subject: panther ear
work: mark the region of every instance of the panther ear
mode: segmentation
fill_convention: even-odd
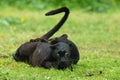
[[[56,37],[55,39],[54,39],[49,43],[53,44],[56,44],[58,41]]]
[[[63,36],[59,36],[62,38],[67,39],[68,35],[66,34],[61,35]]]

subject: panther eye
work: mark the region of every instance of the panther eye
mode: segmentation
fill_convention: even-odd
[[[58,53],[60,56],[61,57],[65,55],[66,54],[62,51],[59,51]]]

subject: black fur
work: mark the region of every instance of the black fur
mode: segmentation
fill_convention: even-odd
[[[41,66],[45,68],[49,68],[53,67],[59,69],[64,69],[68,67],[71,67],[71,64],[72,62],[70,58],[70,49],[69,45],[63,42],[59,42],[53,45],[50,44],[45,42],[39,42],[37,45],[36,49],[33,54],[32,54],[30,58],[31,58],[30,61],[31,59],[30,64],[33,66]]]
[[[52,52],[52,48],[50,47],[51,45],[49,43],[45,42],[39,42],[36,47],[36,48],[33,53],[30,57],[30,64],[33,66],[42,66],[46,68],[49,68],[53,66],[51,65],[48,66],[47,64],[43,64],[46,63],[48,60],[50,63],[50,60]]]
[[[39,42],[47,42],[47,41],[54,33],[58,31],[60,27],[61,27],[68,17],[69,13],[69,12],[68,8],[65,7],[51,11],[45,14],[48,15],[52,15],[57,14],[63,12],[65,12],[65,14],[58,24],[52,29],[47,33],[41,37],[36,39],[31,39],[30,41],[23,44],[18,48],[15,54],[13,54],[14,59],[17,61],[22,61],[27,62],[25,61],[29,62],[29,58],[33,53],[35,51],[36,47]]]
[[[69,51],[70,55],[70,60],[71,60],[73,64],[75,64],[79,61],[80,57],[78,49],[74,43],[68,39],[66,38],[69,37],[65,34],[62,35],[62,36],[54,38],[55,39],[50,39],[50,43],[53,44],[60,42],[63,42],[69,45],[70,49]]]
[[[55,44],[51,47],[53,48],[53,52],[52,56],[58,59],[57,62],[58,63],[55,67],[58,69],[64,69],[68,67],[70,68],[72,63],[72,62],[70,58],[70,53],[71,55],[70,50],[70,46],[67,44],[63,42],[59,42]]]
[[[79,58],[79,53],[77,48],[75,44],[71,41],[67,39],[67,35],[65,34],[59,37],[52,39],[48,39],[56,32],[57,32],[66,20],[67,19],[69,14],[69,10],[65,7],[64,7],[62,8],[48,12],[49,13],[46,13],[47,16],[52,15],[63,12],[65,12],[65,15],[64,16],[58,24],[52,29],[47,33],[41,37],[36,39],[31,39],[30,41],[23,44],[18,48],[16,52],[13,56],[16,61],[19,61],[26,62],[33,66],[41,66],[45,68],[49,68],[54,67],[58,69],[64,69],[68,67],[72,70],[72,66],[70,65],[75,64],[78,62]]]

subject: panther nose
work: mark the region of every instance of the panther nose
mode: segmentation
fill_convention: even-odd
[[[61,57],[61,63],[64,63],[66,61],[65,57]]]

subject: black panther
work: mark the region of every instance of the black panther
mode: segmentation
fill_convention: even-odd
[[[65,7],[60,8],[55,10],[49,11],[51,12],[46,13],[46,16],[57,14],[63,12],[65,12],[65,14],[58,24],[54,26],[55,27],[51,29],[51,30],[41,37],[36,39],[31,39],[30,41],[23,44],[18,48],[15,54],[13,54],[14,59],[17,61],[29,62],[29,57],[33,54],[37,47],[37,43],[38,45],[40,41],[40,43],[43,42],[47,42],[48,39],[56,32],[57,32],[64,23],[68,17],[69,13],[69,9]]]
[[[68,17],[69,13],[69,9],[65,7],[62,8],[48,12],[46,15],[53,15],[58,13],[65,12],[65,15],[64,16],[58,24],[52,29],[47,33],[41,37],[36,39],[31,39],[30,41],[23,44],[18,48],[16,52],[13,56],[16,61],[28,62],[30,65],[35,66],[41,66],[47,68],[56,67],[54,68],[60,69],[64,69],[68,67],[72,69],[71,63],[72,64],[76,64],[78,62],[79,58],[79,53],[77,48],[75,44],[71,41],[67,39],[67,35],[65,34],[62,35],[62,36],[51,39],[48,39],[56,32],[57,32],[66,20]]]

